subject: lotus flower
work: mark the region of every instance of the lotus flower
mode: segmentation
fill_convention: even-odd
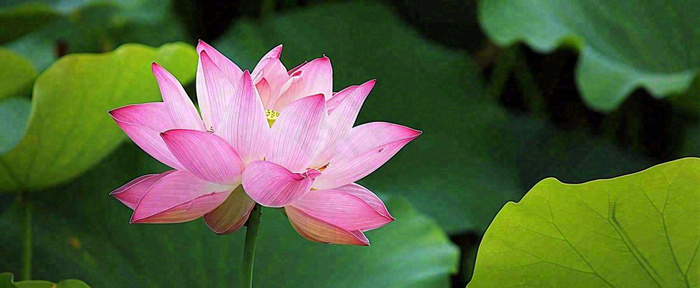
[[[317,58],[288,71],[279,59],[283,46],[275,47],[262,58],[251,73],[244,71],[212,47],[201,41],[197,48],[199,56],[196,87],[201,117],[177,80],[163,68],[154,63],[153,70],[161,91],[163,102],[129,105],[109,112],[115,121],[134,142],[151,156],[174,169],[160,174],[141,176],[110,193],[133,211],[130,223],[173,223],[189,221],[203,216],[208,226],[218,234],[229,234],[244,225],[256,202],[263,206],[283,208],[291,223],[299,234],[312,241],[337,244],[370,245],[363,232],[380,227],[394,220],[381,200],[372,192],[354,182],[366,176],[384,164],[404,146],[419,135],[419,131],[391,123],[377,122],[352,127],[365,99],[375,84],[373,80],[358,86],[351,86],[333,95],[332,88],[332,68],[328,57]]]

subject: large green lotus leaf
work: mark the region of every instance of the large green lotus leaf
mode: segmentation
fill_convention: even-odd
[[[468,287],[697,287],[700,283],[700,265],[698,249],[700,242],[700,189],[700,158],[686,158],[656,166],[637,173],[611,179],[594,181],[581,184],[564,184],[553,178],[542,180],[518,203],[509,203],[499,213],[485,235],[478,252],[474,276]]]
[[[57,283],[53,283],[48,281],[36,280],[32,280],[16,282],[13,281],[13,275],[10,273],[0,273],[0,288],[90,288],[87,284],[79,280],[70,279],[68,280],[63,280]]]
[[[513,164],[515,160],[514,143],[508,130],[508,117],[504,111],[489,101],[483,100],[484,90],[478,71],[464,51],[453,51],[437,45],[421,37],[384,6],[365,3],[343,3],[316,7],[282,15],[261,23],[240,22],[214,45],[242,67],[250,69],[267,50],[281,43],[286,46],[281,59],[290,69],[303,61],[319,57],[324,53],[330,57],[333,67],[335,91],[376,78],[378,82],[362,109],[358,122],[385,121],[403,124],[424,131],[421,136],[406,147],[389,162],[361,182],[373,190],[405,196],[420,210],[435,218],[449,233],[470,229],[482,232],[505,202],[519,197],[517,170]]]
[[[13,148],[20,140],[22,138],[29,115],[31,104],[28,99],[21,97],[11,97],[13,98],[0,99],[0,131],[3,131],[0,135],[0,154],[1,154]]]
[[[34,223],[35,257],[33,275],[47,279],[78,278],[97,287],[238,287],[245,230],[241,230],[227,236],[217,236],[200,220],[182,224],[162,225],[128,225],[131,211],[107,194],[113,189],[142,174],[158,172],[166,169],[131,143],[126,143],[113,154],[90,171],[55,193],[46,193],[32,203],[35,208]],[[257,248],[255,276],[255,287],[276,287],[449,287],[449,275],[456,270],[458,251],[435,222],[415,211],[406,201],[393,197],[386,202],[390,211],[397,220],[379,229],[367,233],[371,241],[371,247],[328,245],[310,242],[298,235],[281,212],[274,209],[264,209]],[[19,242],[17,238],[21,221],[19,207],[13,207],[0,220],[0,270],[16,271],[19,266]]]
[[[549,52],[561,45],[572,46],[580,50],[581,58],[577,68],[576,80],[585,101],[595,110],[608,111],[615,109],[636,87],[646,88],[654,97],[661,98],[684,91],[690,86],[700,67],[700,40],[697,36],[700,32],[700,2],[679,0],[615,1],[602,1],[589,0],[579,1],[533,0],[515,1],[494,0],[480,2],[480,21],[487,34],[498,44],[507,45],[522,40],[538,51]]]
[[[62,58],[39,76],[34,86],[32,107],[27,130],[19,144],[13,149],[0,157],[0,191],[40,190],[67,181],[84,171],[114,150],[126,136],[113,122],[107,112],[112,109],[129,104],[160,100],[157,84],[151,72],[151,62],[155,61],[163,65],[184,83],[190,82],[194,77],[197,57],[193,47],[187,44],[178,43],[165,45],[157,49],[141,45],[132,44],[124,45],[112,52],[103,54],[72,54]]]
[[[56,60],[61,53],[92,52],[103,52],[110,51],[122,43],[135,42],[151,46],[159,46],[165,43],[186,39],[186,33],[184,28],[171,11],[171,1],[149,1],[93,0],[71,1],[47,0],[43,5],[54,11],[58,16],[45,27],[37,30],[7,44],[7,47],[23,55],[32,61],[37,69],[43,70]],[[7,3],[5,13],[13,13],[14,5],[19,5],[18,1],[11,0]],[[41,19],[32,19],[33,22]]]
[[[12,96],[22,95],[30,91],[30,88],[37,74],[31,63],[19,55],[7,49],[0,48],[0,67],[4,67],[0,72],[0,99]]]

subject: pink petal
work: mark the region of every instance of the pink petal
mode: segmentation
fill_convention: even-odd
[[[266,158],[267,160],[283,166],[291,171],[298,172],[305,171],[309,166],[314,156],[318,151],[320,146],[324,144],[323,134],[320,132],[326,116],[325,101],[322,95],[318,94],[300,99],[294,102],[281,112],[279,117],[274,124],[272,128],[272,136]]]
[[[159,161],[171,167],[179,170],[183,168],[182,164],[173,156],[161,138],[159,134],[164,131],[171,129],[177,128],[172,122],[167,110],[165,103],[159,102],[154,103],[148,103],[131,105],[115,109],[109,112],[109,113],[121,129],[142,149],[147,153]]]
[[[165,131],[161,136],[169,149],[173,154],[185,167],[191,173],[204,180],[220,184],[231,185],[238,183],[243,169],[243,165],[238,154],[224,139],[212,133],[193,130],[179,129]]]
[[[230,194],[234,187],[225,185],[220,185],[202,180],[191,173],[186,171],[175,171],[163,177],[152,186],[140,200],[137,205],[131,218],[130,223],[179,223],[193,220],[202,216],[210,212],[219,206]]]
[[[363,84],[354,88],[347,88],[333,96],[327,103],[327,105],[334,105],[334,110],[329,113],[327,124],[323,127],[326,129],[327,140],[325,148],[317,155],[310,167],[321,167],[328,163],[332,157],[336,154],[337,146],[342,139],[346,136],[351,129],[367,96],[374,86],[376,80],[371,80]]]
[[[163,177],[168,174],[176,170],[170,170],[160,174],[156,174],[144,175],[139,177],[116,189],[109,194],[114,197],[120,201],[128,207],[133,210],[136,206],[138,202],[141,198],[151,187],[155,183]]]
[[[231,82],[237,87],[237,81],[242,77],[243,71],[235,64],[225,56],[208,44],[201,40],[200,39],[196,49],[198,54],[202,55],[201,54],[202,51],[206,51],[207,54],[216,65]]]
[[[279,59],[281,55],[283,49],[283,45],[281,44],[272,49],[261,58],[261,59],[258,63],[253,70],[252,75],[257,75],[266,64],[266,60],[273,59]]]
[[[204,216],[205,221],[212,231],[218,234],[228,234],[236,231],[245,224],[255,203],[246,193],[240,184],[219,207]]]
[[[349,231],[353,231],[357,230],[364,231],[380,227],[394,220],[393,218],[387,217],[380,214],[371,206],[362,199],[351,194],[331,189],[329,190],[314,190],[310,191],[290,205],[298,209],[315,218]]]
[[[419,136],[421,132],[407,127],[395,124],[382,122],[373,122],[354,127],[340,143],[336,154],[331,160],[328,166],[316,180],[314,187],[318,189],[328,189],[343,186],[361,179],[374,171],[384,164],[408,143]]]
[[[333,114],[334,110],[343,103],[344,107],[345,105],[350,112],[350,116],[354,115],[353,120],[355,120],[364,101],[375,85],[377,80],[372,79],[358,86],[351,86],[344,89],[339,92],[334,94],[332,98],[328,100],[326,104],[328,108],[329,114]],[[349,98],[349,102],[345,103]]]
[[[330,99],[332,95],[332,68],[330,59],[324,56],[313,60],[298,69],[295,73],[300,73],[299,81],[295,81],[277,100],[272,106],[274,110],[279,111],[283,110],[286,106],[298,99],[311,95],[318,94],[323,94],[326,100]]]
[[[229,98],[233,95],[235,90],[233,84],[216,65],[208,55],[206,51],[202,51],[199,60],[201,69],[198,69],[198,74],[202,75],[201,82],[199,79],[197,84],[200,107],[207,130],[218,132],[222,128],[221,122],[229,102]]]
[[[267,81],[270,87],[270,97],[268,97],[268,101],[262,101],[267,109],[272,109],[271,102],[276,101],[279,97],[281,90],[290,77],[287,73],[286,67],[281,62],[279,59],[266,59],[261,61],[260,65],[264,65],[257,74],[251,74],[254,80],[253,82],[257,84],[261,81]],[[289,88],[287,87],[283,89]]]
[[[388,210],[382,200],[372,192],[366,188],[356,183],[352,183],[347,185],[332,189],[341,192],[352,195],[361,199],[369,205],[378,213],[383,216],[387,218],[394,219],[390,214]]]
[[[302,173],[293,173],[278,164],[266,161],[257,161],[250,164],[243,172],[242,183],[247,194],[254,200],[262,205],[270,207],[281,207],[293,202],[308,192],[319,173],[314,170]]]
[[[300,235],[309,240],[316,242],[332,244],[358,245],[369,246],[369,241],[361,231],[349,231],[335,225],[326,222],[320,219],[316,218],[301,210],[292,206],[285,207],[285,211],[292,225]]]
[[[258,82],[255,85],[260,97],[261,101],[262,102],[264,107],[267,105],[271,96],[271,88],[269,84],[266,79],[263,78]]]
[[[152,65],[152,69],[159,85],[163,101],[165,103],[171,119],[174,124],[179,128],[199,130],[204,130],[203,124],[195,107],[187,95],[183,87],[175,77],[166,70],[154,62]]]
[[[257,94],[257,91],[253,85],[251,75],[246,70],[239,81],[240,84],[233,95],[226,112],[222,125],[222,137],[228,141],[240,156],[245,165],[253,161],[262,160],[265,152],[270,135],[270,129],[265,115],[263,106],[260,98]]]

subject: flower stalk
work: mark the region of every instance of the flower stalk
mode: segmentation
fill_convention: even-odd
[[[256,247],[256,241],[260,222],[260,218],[262,213],[260,204],[256,204],[251,212],[250,216],[246,223],[246,236],[244,246],[242,273],[242,287],[253,288],[253,275],[254,259]]]

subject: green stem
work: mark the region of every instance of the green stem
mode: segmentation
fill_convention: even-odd
[[[22,258],[22,263],[21,280],[30,280],[32,271],[32,244],[31,207],[28,198],[28,192],[23,192],[20,197],[20,203],[25,212],[24,215],[23,247]]]
[[[256,246],[256,241],[261,215],[261,205],[256,204],[252,211],[246,224],[246,235],[244,249],[242,272],[242,287],[247,287],[251,288],[253,283],[253,276],[254,258]]]

